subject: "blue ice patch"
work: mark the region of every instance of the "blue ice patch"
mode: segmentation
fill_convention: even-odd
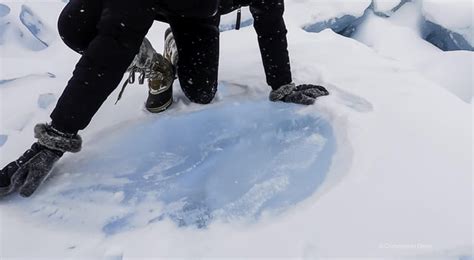
[[[83,221],[80,216],[84,214],[78,205],[115,205],[122,208],[120,213],[110,212],[104,222],[102,230],[107,236],[170,218],[179,226],[192,226],[204,229],[215,220],[230,221],[237,219],[257,221],[263,212],[280,213],[311,196],[324,181],[329,170],[337,146],[330,123],[318,115],[298,115],[298,105],[270,102],[262,100],[230,104],[216,104],[197,112],[182,114],[165,114],[107,130],[107,134],[101,135],[86,144],[87,149],[63,162],[58,171],[68,175],[58,176],[44,185],[31,206],[38,209],[34,214],[47,216],[54,209],[61,209],[53,216],[72,216],[61,220],[66,222]],[[118,203],[109,201],[118,194]]]

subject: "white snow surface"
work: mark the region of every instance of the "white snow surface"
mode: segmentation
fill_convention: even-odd
[[[375,6],[374,7],[375,10],[381,12],[389,12],[396,7],[401,3],[401,0],[375,0],[374,3]]]
[[[359,0],[355,1],[341,0],[291,0],[286,2],[286,16],[290,19],[286,22],[294,23],[300,26],[303,26],[311,23],[315,23],[328,20],[328,19],[339,18],[345,15],[351,15],[349,16],[359,17],[363,15],[365,11],[370,5],[372,1],[370,0]]]
[[[418,14],[416,4],[407,3],[396,13],[391,17],[387,19],[370,14],[365,22],[359,29],[353,38],[371,47],[381,55],[400,61],[418,71],[427,78],[443,86],[457,96],[466,102],[471,102],[472,98],[473,79],[472,77],[474,54],[473,52],[465,51],[444,52],[419,37],[419,30],[418,24],[421,18]]]
[[[222,33],[219,95],[212,104],[205,106],[190,103],[175,84],[175,105],[163,114],[153,115],[143,111],[146,87],[130,85],[120,103],[114,105],[117,91],[108,99],[87,129],[82,133],[85,148],[78,154],[67,154],[60,162],[47,182],[29,200],[14,195],[0,201],[0,259],[33,258],[58,259],[217,258],[280,258],[317,259],[334,257],[355,258],[395,258],[472,259],[473,241],[472,115],[473,53],[465,51],[443,52],[422,40],[415,26],[418,18],[409,4],[388,20],[371,15],[352,40],[328,30],[318,33],[306,33],[301,27],[309,16],[332,17],[336,14],[362,13],[371,1],[329,1],[293,0],[287,2],[287,25],[293,75],[296,83],[312,83],[326,85],[332,94],[309,107],[269,102],[267,98],[270,88],[266,85],[255,33],[251,27]],[[11,8],[10,13],[0,19],[11,21],[24,33],[23,40],[10,31],[0,46],[0,166],[16,159],[33,141],[32,129],[37,122],[46,122],[79,57],[62,43],[57,35],[56,20],[64,3],[52,0],[1,2]],[[48,38],[48,48],[36,49],[28,45],[36,39],[18,19],[22,4],[26,4],[43,24],[57,38]],[[156,22],[148,36],[158,51],[163,48],[162,36],[167,25]]]

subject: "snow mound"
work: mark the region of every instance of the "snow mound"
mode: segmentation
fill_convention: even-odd
[[[415,27],[418,22],[416,15],[416,6],[407,4],[396,14],[389,18],[383,18],[373,14],[368,15],[363,25],[359,27],[357,32],[353,37],[357,40],[369,46],[376,51],[381,54],[392,59],[402,62],[415,69],[428,79],[442,86],[465,102],[470,103],[472,99],[472,91],[473,81],[471,73],[473,67],[474,53],[465,51],[458,51],[444,52],[418,37],[418,33]],[[406,17],[415,17],[412,21]],[[409,44],[410,48],[405,48],[406,44]]]
[[[55,31],[29,6],[25,4],[13,3],[9,3],[9,5],[3,4],[0,5],[0,45],[8,45],[15,50],[20,46],[25,50],[40,51],[45,49],[48,47],[58,38]]]
[[[377,12],[388,14],[395,11],[398,8],[402,5],[411,0],[374,0],[373,5],[374,3],[374,10]]]
[[[3,17],[9,14],[11,10],[8,6],[0,3],[0,17]]]
[[[146,120],[106,130],[85,146],[87,150],[63,162],[57,169],[58,174],[39,192],[34,202],[15,199],[11,202],[35,215],[57,222],[79,225],[83,220],[81,212],[94,210],[101,220],[101,229],[106,234],[111,234],[168,218],[172,219],[180,226],[194,225],[203,228],[215,219],[230,221],[234,219],[256,219],[265,211],[279,212],[311,196],[323,182],[331,164],[331,159],[335,151],[335,141],[330,124],[322,118],[314,115],[297,115],[295,106],[283,104],[275,105],[265,100],[222,105],[196,112],[174,116],[150,117]],[[98,209],[103,205],[109,205],[103,210]]]
[[[22,9],[19,17],[22,23],[31,33],[35,37],[42,43],[47,47],[51,44],[51,42],[57,37],[42,21],[33,11],[32,9],[25,5],[22,5]]]
[[[474,45],[472,23],[472,4],[468,1],[455,1],[454,3],[436,0],[415,1],[405,0],[374,0],[370,5],[366,6],[363,12],[356,13],[343,10],[343,12],[332,12],[333,16],[329,17],[323,16],[314,16],[310,18],[305,18],[308,20],[301,26],[305,31],[310,32],[318,33],[326,29],[330,29],[339,34],[348,37],[353,37],[361,27],[365,25],[371,13],[383,18],[389,18],[393,15],[397,15],[400,9],[408,5],[417,6],[417,13],[406,18],[409,19],[419,16],[419,20],[415,30],[419,31],[420,37],[444,51],[463,50],[474,51]],[[337,3],[330,4],[335,7]],[[326,11],[326,15],[332,13]]]
[[[473,19],[473,9],[474,9],[472,1],[468,0],[456,0],[452,1],[436,0],[423,0],[423,12],[426,20],[434,24],[436,24],[452,32],[461,35],[471,46],[474,46]]]

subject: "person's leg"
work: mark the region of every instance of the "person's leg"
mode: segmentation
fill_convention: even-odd
[[[207,19],[196,19],[177,17],[170,17],[169,21],[174,37],[177,46],[179,59],[177,63],[177,72],[181,87],[186,96],[193,102],[201,104],[206,104],[210,103],[216,94],[218,82],[219,50],[219,28],[220,16]]]
[[[65,44],[73,50],[81,54],[85,51],[90,43],[98,34],[97,25],[100,19],[102,11],[102,0],[71,0],[63,9],[58,19],[58,30],[61,37]]]
[[[38,124],[35,128],[35,136],[38,140],[23,155],[0,170],[0,198],[17,191],[23,196],[31,196],[42,182],[47,178],[57,160],[66,152],[80,152],[82,144],[82,138],[76,133],[87,126],[94,115],[110,93],[114,90],[139,49],[144,37],[153,23],[154,13],[154,0],[138,0],[131,2],[127,0],[104,0],[102,13],[97,27],[99,34],[91,41],[77,65],[72,77],[68,84],[51,116],[52,124]]]
[[[256,31],[267,82],[270,87],[275,90],[284,85],[290,84],[292,82],[292,78],[289,54],[288,50],[287,31],[283,16],[285,8],[284,5],[284,0],[252,0],[250,4],[250,11],[254,19],[254,27]]]
[[[85,128],[103,103],[120,82],[128,67],[137,53],[144,38],[152,24],[155,16],[154,7],[154,0],[137,0],[132,2],[127,0],[103,0],[103,8],[97,28],[97,34],[90,43],[78,63],[68,84],[51,115],[52,125],[57,129],[64,132],[74,133]]]

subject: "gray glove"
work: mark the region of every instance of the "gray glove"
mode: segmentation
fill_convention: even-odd
[[[27,197],[31,196],[38,187],[46,178],[50,172],[57,160],[61,157],[63,153],[59,151],[51,150],[43,146],[38,143],[34,143],[31,148],[26,151],[22,156],[15,161],[10,163],[0,171],[0,197],[5,196],[17,190],[22,196]]]
[[[79,152],[81,148],[82,140],[80,136],[76,134],[68,134],[60,132],[49,125],[43,124],[38,124],[35,128],[35,137],[38,138],[38,142],[34,143],[23,155],[0,170],[0,198],[8,195],[16,191],[22,196],[27,197],[31,196],[39,186],[48,176],[54,165],[62,156],[66,152]]]
[[[306,84],[296,86],[294,83],[289,83],[291,84],[284,85],[277,89],[272,91],[270,94],[269,99],[274,102],[281,101],[289,103],[293,103],[305,105],[310,105],[314,104],[317,98],[321,96],[326,96],[330,94],[324,87],[318,85]]]

